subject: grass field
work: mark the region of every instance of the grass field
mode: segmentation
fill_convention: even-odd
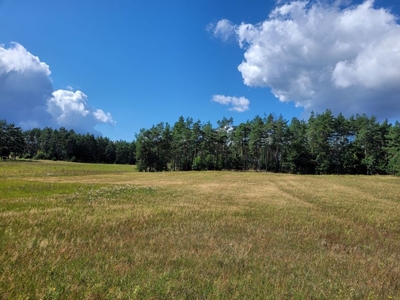
[[[13,161],[0,163],[0,299],[400,299],[400,178],[387,176],[308,176],[247,172],[195,172],[139,173],[131,166],[76,164],[78,163]]]

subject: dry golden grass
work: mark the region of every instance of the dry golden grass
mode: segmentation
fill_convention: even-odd
[[[0,299],[292,299],[400,299],[400,178],[375,176],[305,176],[249,172],[199,172],[137,173],[132,166],[113,166],[47,162],[0,162]]]

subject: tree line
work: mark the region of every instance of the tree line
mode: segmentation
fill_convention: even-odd
[[[25,131],[14,125],[0,120],[0,157],[16,157],[98,163],[136,164],[139,171],[162,171],[217,170],[247,170],[312,174],[400,174],[400,123],[378,122],[374,116],[358,115],[346,118],[341,114],[335,117],[329,109],[323,113],[317,114],[312,113],[307,121],[294,118],[289,122],[281,116],[268,115],[258,116],[246,122],[235,125],[232,118],[222,118],[215,127],[209,122],[205,123],[182,117],[172,126],[167,123],[160,123],[148,129],[142,129],[136,135],[136,140],[131,142],[121,141],[113,141],[105,137],[96,137],[92,134],[79,134],[67,129],[37,128]]]
[[[136,136],[136,156],[138,169],[142,171],[193,170],[248,170],[313,174],[400,174],[400,123],[391,124],[386,120],[380,124],[374,116],[358,115],[346,118],[341,114],[335,116],[328,110],[320,114],[312,113],[307,121],[293,118],[290,123],[281,116],[267,115],[263,117],[257,116],[246,122],[235,126],[232,118],[219,120],[214,128],[210,122],[204,123],[181,117],[172,127],[168,124],[160,123],[148,129],[142,129]]]
[[[13,158],[17,157],[29,159],[41,159],[71,161],[91,163],[135,164],[136,160],[135,156],[136,150],[136,146],[135,142],[117,141],[112,141],[108,138],[99,136],[96,137],[92,134],[79,134],[72,130],[68,130],[63,127],[59,129],[54,129],[47,127],[43,129],[36,128],[24,131],[12,124],[7,124],[6,120],[0,120],[0,156],[3,158]]]

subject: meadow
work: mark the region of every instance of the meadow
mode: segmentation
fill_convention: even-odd
[[[35,161],[0,161],[0,299],[400,299],[400,178],[389,176],[312,176],[249,172],[183,172],[139,173],[131,166]]]

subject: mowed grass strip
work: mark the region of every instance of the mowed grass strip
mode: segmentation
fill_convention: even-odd
[[[87,165],[71,163],[45,162],[7,162],[0,165],[0,299],[288,299],[400,299],[400,197],[399,190],[400,178],[376,176],[305,176],[247,172],[197,172],[137,173],[132,166]]]

